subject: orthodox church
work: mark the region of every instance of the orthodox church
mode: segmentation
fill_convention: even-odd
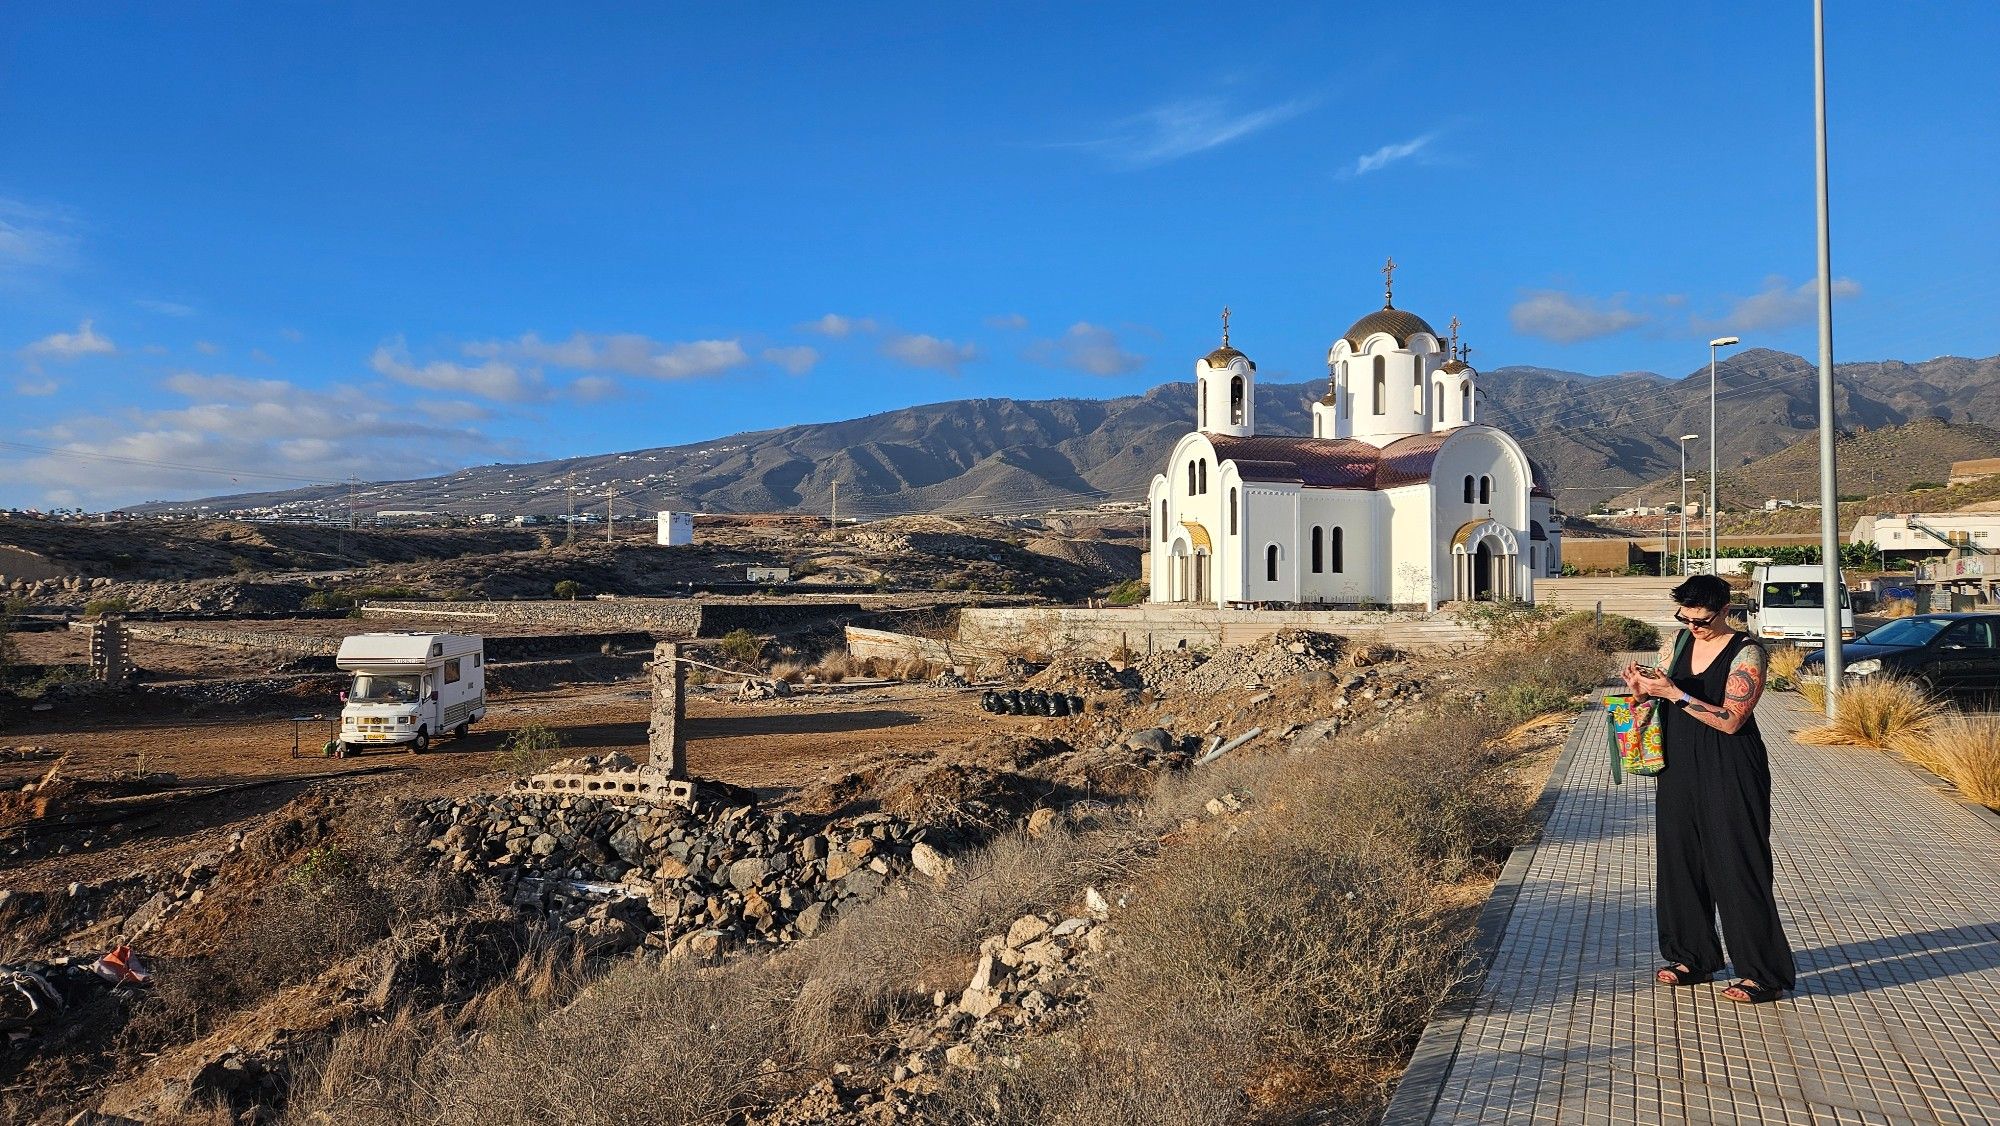
[[[1154,478],[1149,491],[1150,601],[1244,607],[1410,608],[1432,610],[1452,600],[1533,600],[1535,578],[1560,573],[1561,543],[1551,492],[1519,444],[1506,432],[1478,421],[1477,377],[1458,341],[1456,317],[1443,338],[1420,316],[1394,307],[1392,261],[1385,265],[1385,306],[1360,318],[1330,347],[1328,391],[1312,408],[1312,437],[1257,433],[1254,361],[1229,344],[1228,311],[1224,312],[1222,345],[1196,363],[1196,429],[1176,442],[1165,472]]]

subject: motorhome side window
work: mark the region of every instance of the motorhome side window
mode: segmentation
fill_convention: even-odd
[[[475,653],[473,663],[475,668],[482,667],[482,660],[483,654]]]
[[[457,683],[460,679],[460,659],[450,659],[443,664],[443,679],[446,684]]]

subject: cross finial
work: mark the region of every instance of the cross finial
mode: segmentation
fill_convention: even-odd
[[[1458,358],[1459,352],[1458,331],[1461,326],[1458,319],[1455,315],[1448,324],[1451,340],[1451,347],[1453,358]]]
[[[1226,305],[1222,311],[1222,345],[1225,347],[1229,346],[1229,322],[1232,310]]]
[[[1463,345],[1460,349],[1461,357],[1469,357],[1472,348],[1468,345]]]
[[[1393,308],[1393,273],[1397,267],[1392,257],[1385,260],[1385,265],[1381,270],[1385,278],[1385,308]]]

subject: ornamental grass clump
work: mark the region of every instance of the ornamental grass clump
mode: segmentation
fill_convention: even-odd
[[[1796,646],[1783,646],[1770,649],[1767,667],[1767,687],[1776,690],[1792,690],[1797,686],[1798,674],[1804,658],[1804,651]]]
[[[1896,740],[1893,748],[1912,761],[1951,782],[1966,798],[1991,808],[2000,809],[2000,719],[1988,716],[1948,715],[1925,731]]]
[[[1898,741],[1918,738],[1935,726],[1945,713],[1945,708],[1912,681],[1886,676],[1876,676],[1846,684],[1839,693],[1833,722],[1801,731],[1797,738],[1809,744],[1861,746],[1882,749],[1891,747]]]

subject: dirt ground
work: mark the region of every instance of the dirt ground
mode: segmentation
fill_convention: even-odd
[[[65,757],[63,775],[89,781],[88,822],[59,827],[38,823],[32,838],[0,830],[0,885],[27,891],[105,880],[131,867],[172,861],[225,845],[228,835],[318,784],[386,798],[453,796],[505,787],[514,777],[500,751],[511,731],[539,723],[557,733],[567,754],[627,753],[644,762],[651,695],[644,679],[605,685],[581,685],[493,697],[486,720],[465,740],[442,739],[426,756],[391,750],[335,761],[319,754],[339,713],[331,699],[317,718],[295,724],[283,714],[200,718],[105,715],[57,720],[45,715],[0,733],[0,745],[45,747]],[[741,702],[726,688],[697,688],[690,692],[688,753],[691,773],[747,787],[776,803],[833,768],[886,752],[926,752],[1013,727],[1035,731],[1044,719],[988,716],[979,709],[977,692],[910,684],[867,681],[805,688],[788,700]],[[0,788],[40,776],[51,764],[44,761],[0,764]]]

